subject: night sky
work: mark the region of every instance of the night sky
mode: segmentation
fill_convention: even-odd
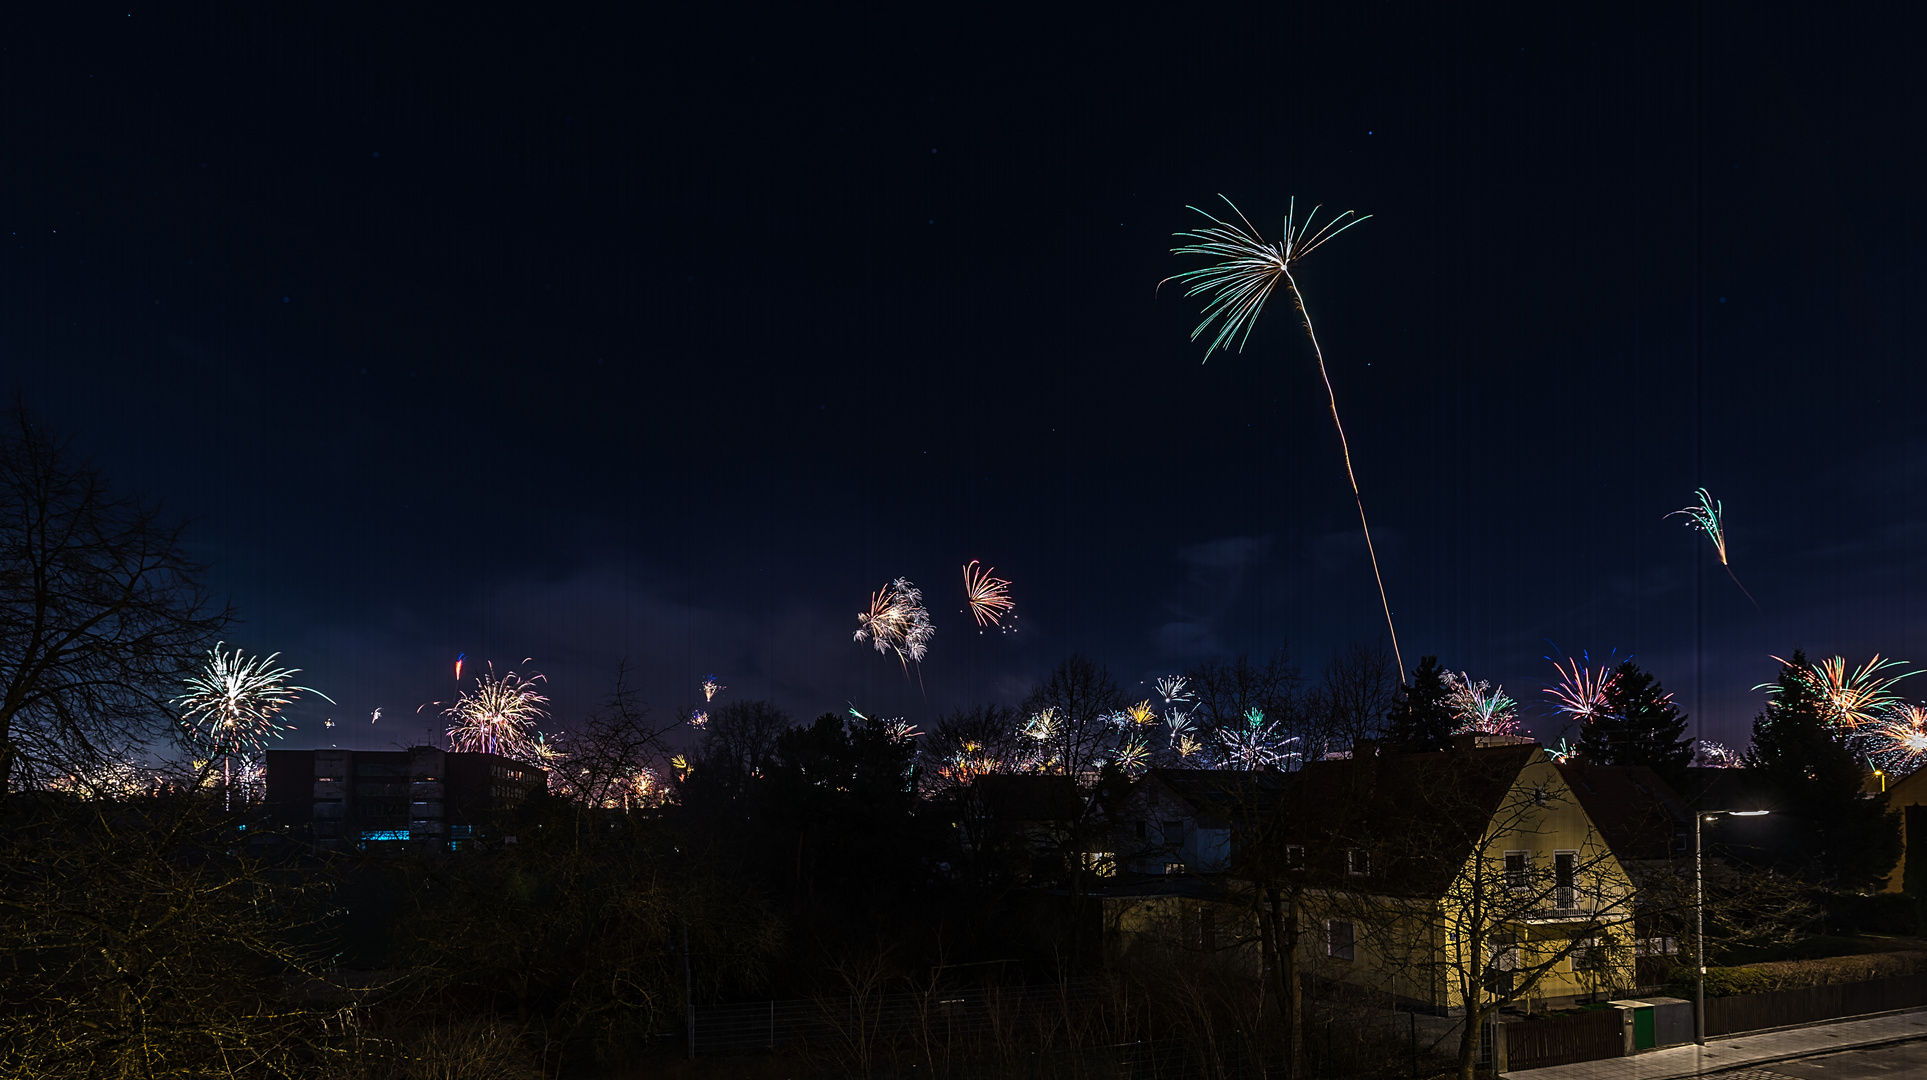
[[[1070,650],[1089,652],[1130,686],[1199,661],[1289,647],[1307,669],[1384,626],[1313,358],[1288,306],[1275,302],[1241,355],[1188,342],[1201,303],[1157,281],[1185,267],[1170,238],[1223,192],[1274,237],[1289,199],[1375,215],[1306,261],[1301,279],[1332,368],[1409,667],[1422,653],[1504,685],[1548,737],[1546,653],[1633,654],[1679,695],[1710,737],[1740,743],[1779,652],[1927,660],[1927,433],[1918,419],[1927,278],[1927,93],[1908,8],[1708,3],[1698,49],[1691,5],[1349,4],[1217,11],[1186,3],[1068,15],[962,7],[475,6],[430,13],[405,5],[18,6],[0,34],[0,375],[114,477],[193,519],[192,546],[242,617],[228,641],[283,657],[340,704],[304,703],[290,744],[379,747],[423,741],[418,705],[453,695],[453,657],[547,673],[562,729],[603,694],[624,657],[659,712],[690,709],[710,671],[738,698],[770,697],[801,717],[851,706],[924,724],[959,704],[1012,701]],[[871,590],[899,575],[923,587],[939,632],[919,673],[849,640]],[[960,565],[975,557],[1015,580],[1016,632],[980,635],[962,609]],[[1733,569],[1760,603],[1759,615],[1677,517],[1701,482],[1726,504]],[[1695,567],[1703,596],[1704,700],[1695,711]],[[1695,303],[1705,330],[1696,394]]]

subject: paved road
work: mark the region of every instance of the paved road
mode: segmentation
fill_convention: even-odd
[[[1910,1080],[1927,1076],[1927,1040],[1923,1040],[1777,1063],[1772,1065],[1716,1074],[1708,1080]]]

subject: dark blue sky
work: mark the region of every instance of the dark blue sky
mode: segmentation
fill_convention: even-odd
[[[1704,138],[1696,138],[1693,10],[1654,2],[1572,13],[1528,5],[1255,5],[1249,17],[1182,6],[1072,14],[631,7],[424,12],[384,7],[19,10],[0,33],[0,366],[32,405],[120,478],[195,518],[194,544],[245,617],[232,641],[282,653],[341,705],[300,711],[298,740],[376,746],[419,738],[415,706],[451,693],[454,655],[546,671],[565,727],[626,657],[659,709],[688,708],[704,673],[805,715],[847,705],[924,722],[957,703],[1012,699],[1069,649],[1089,651],[1130,682],[1288,640],[1306,666],[1383,626],[1311,354],[1285,306],[1274,306],[1242,355],[1203,356],[1186,338],[1198,305],[1154,284],[1180,267],[1169,236],[1222,191],[1274,235],[1288,196],[1376,215],[1307,261],[1302,279],[1330,359],[1405,648],[1539,699],[1550,650],[1632,653],[1693,701],[1695,560],[1704,568],[1705,734],[1738,742],[1778,651],[1921,656],[1927,525],[1922,499],[1923,90],[1908,11],[1816,18],[1811,7],[1709,3],[1704,18]],[[849,639],[870,590],[900,574],[924,587],[939,628],[921,684]],[[1020,631],[979,637],[961,610],[959,566],[974,557],[1015,579]],[[1703,482],[1727,505],[1733,562],[1763,617],[1709,564],[1704,539],[1664,516]],[[1704,397],[1695,409],[1695,156],[1703,166]]]

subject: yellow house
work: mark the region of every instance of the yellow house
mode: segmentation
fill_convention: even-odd
[[[1456,1013],[1467,1005],[1554,1006],[1603,995],[1632,984],[1634,891],[1626,872],[1545,750],[1535,743],[1487,736],[1463,739],[1449,752],[1379,756],[1368,743],[1349,760],[1313,762],[1300,771],[1299,828],[1292,830],[1284,865],[1301,865],[1302,883],[1290,887],[1300,906],[1300,963],[1313,978],[1391,994],[1416,1004]]]
[[[1915,772],[1886,787],[1889,808],[1900,816],[1902,827],[1902,856],[1888,877],[1883,892],[1902,892],[1905,882],[1905,871],[1910,849],[1914,824],[1919,823],[1927,830],[1927,768]],[[1885,777],[1880,777],[1879,783],[1885,784]]]
[[[1123,875],[1107,889],[1107,922],[1114,933],[1159,939],[1256,965],[1261,919],[1271,912],[1283,942],[1295,925],[1300,974],[1321,984],[1351,987],[1443,1013],[1502,1005],[1535,1009],[1603,997],[1633,985],[1633,889],[1625,870],[1544,748],[1526,740],[1464,736],[1451,752],[1386,755],[1364,742],[1350,759],[1318,761],[1267,782],[1205,782],[1201,776],[1167,776],[1143,785],[1151,800],[1128,800],[1126,807],[1158,808],[1180,790],[1200,823],[1230,830],[1212,849],[1224,853],[1223,864],[1205,869],[1200,858],[1174,879],[1161,864]],[[1180,850],[1188,828],[1167,845]],[[1136,839],[1135,820],[1122,827]]]

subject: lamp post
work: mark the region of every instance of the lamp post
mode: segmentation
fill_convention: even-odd
[[[1704,990],[1706,970],[1704,939],[1703,863],[1702,823],[1722,815],[1744,817],[1765,816],[1770,811],[1762,810],[1743,811],[1737,810],[1701,810],[1695,812],[1694,847],[1695,925],[1696,980],[1695,999],[1695,1042],[1702,1048],[1705,1044]]]

